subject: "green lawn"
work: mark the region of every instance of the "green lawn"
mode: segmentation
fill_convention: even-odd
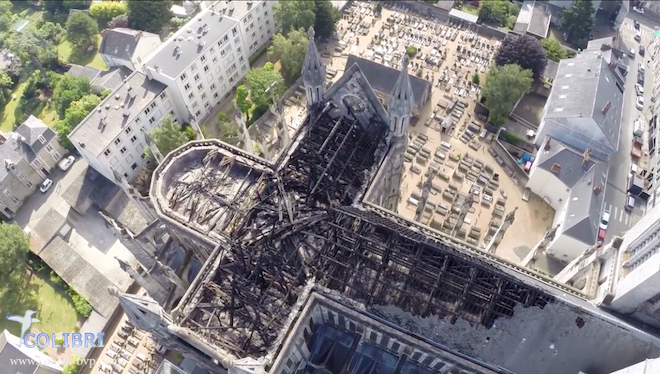
[[[13,131],[13,127],[15,123],[15,112],[21,97],[26,86],[26,82],[19,84],[13,93],[15,98],[11,100],[5,105],[4,109],[0,111],[2,121],[0,127],[1,131]]]
[[[462,5],[459,10],[474,15],[479,15],[479,8],[469,5]]]
[[[83,51],[74,50],[68,41],[64,40],[59,44],[57,49],[59,58],[70,63],[80,65],[93,67],[102,70],[107,70],[107,67],[98,52],[98,48],[101,42],[101,36],[97,37],[96,50],[91,53],[87,53]]]
[[[36,318],[41,321],[32,325],[42,332],[50,334],[75,331],[78,317],[74,308],[71,302],[64,292],[61,287],[52,285],[43,275],[34,273],[31,277],[25,290],[21,294],[22,300],[11,299],[4,294],[0,294],[0,316],[7,316],[16,314],[21,315],[28,309],[38,311]],[[0,329],[6,329],[16,335],[20,335],[20,325],[11,321],[7,321],[4,317],[0,319]]]

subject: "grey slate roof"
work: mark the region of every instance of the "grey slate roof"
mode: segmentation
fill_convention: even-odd
[[[111,56],[115,58],[130,61],[135,51],[140,39],[145,32],[126,28],[116,28],[114,29],[106,29],[103,33],[103,38],[99,49],[99,53]]]
[[[85,150],[95,155],[101,154],[104,150],[123,130],[127,124],[132,123],[152,101],[160,95],[167,87],[161,83],[150,79],[144,74],[140,72],[134,72],[116,89],[101,102],[68,136],[73,144],[84,144]],[[128,92],[135,92],[135,97],[131,99]],[[129,112],[128,116],[124,116],[124,111],[127,107]],[[105,127],[100,122],[105,115]],[[123,109],[120,104],[124,104]],[[117,95],[120,99],[116,99]]]
[[[56,133],[40,120],[32,115],[30,115],[23,124],[20,125],[15,131],[25,139],[25,143],[30,146],[35,154],[38,154],[50,141],[56,137]],[[40,135],[45,139],[45,143],[41,143],[39,140]]]
[[[38,367],[35,363],[30,361],[30,357],[11,344],[7,343],[0,351],[0,365],[7,374],[31,374],[36,373]]]
[[[569,119],[582,118],[592,118],[593,122],[581,121],[583,127],[570,129],[573,131],[585,134],[595,138],[602,136],[616,149],[620,134],[620,125],[622,105],[622,94],[615,86],[615,78],[606,61],[600,51],[587,50],[573,58],[560,61],[558,71],[553,84],[553,88],[546,105],[545,121],[556,121],[562,123]],[[608,105],[608,110],[604,110]]]
[[[40,254],[40,258],[64,280],[69,285],[84,297],[97,312],[106,318],[110,319],[118,305],[117,299],[108,293],[103,291],[108,289],[108,287],[116,287],[113,283],[88,262],[67,243],[57,235],[44,249]]]
[[[607,180],[608,165],[603,162],[596,162],[585,176],[571,189],[565,221],[563,228],[563,233],[586,244],[592,245],[596,243],[599,223],[601,215]],[[602,186],[603,188],[599,194],[594,193],[595,186]]]
[[[88,66],[72,65],[68,72],[68,74],[79,77],[85,77],[91,82],[101,74],[101,70],[93,67]]]
[[[357,64],[371,86],[374,90],[388,96],[396,84],[400,74],[399,70],[350,54],[349,55],[346,64],[346,69],[354,64]],[[423,99],[428,96],[428,92],[431,88],[431,84],[425,80],[409,74],[410,82],[413,92],[416,106],[420,107],[424,104]]]
[[[122,66],[106,71],[102,71],[91,83],[92,87],[100,92],[101,92],[107,89],[114,90],[118,88],[123,82],[127,78],[132,74],[131,70],[123,66]]]
[[[30,147],[22,141],[21,136],[16,133],[9,133],[8,138],[0,147],[0,162],[3,162],[0,166],[0,181],[3,180],[8,173],[7,168],[3,166],[5,161],[10,161],[15,164],[18,164],[20,160],[24,159],[29,163],[33,161],[36,157],[36,155]]]
[[[219,14],[214,14],[210,9],[202,12],[193,18],[154,52],[145,64],[146,68],[151,68],[173,79],[177,77],[182,73],[197,59],[211,47],[218,48],[217,42],[227,33],[239,24],[236,20]],[[234,37],[230,33],[228,42],[223,42],[223,45],[227,43],[233,43]],[[208,33],[202,33],[201,30],[205,23],[208,27]],[[179,46],[181,53],[174,52],[177,46]],[[198,42],[203,43],[203,47],[198,47]],[[240,32],[237,27],[237,35]]]
[[[80,174],[62,194],[62,198],[74,209],[81,214],[84,215],[93,203],[97,205],[97,209],[106,210],[108,205],[120,190],[118,186],[111,182],[91,167],[88,166],[85,171]]]
[[[38,255],[57,234],[66,222],[66,218],[55,209],[51,208],[31,229],[30,236],[31,250]]]
[[[592,159],[583,165],[583,161],[584,157],[582,153],[550,137],[546,137],[542,146],[543,150],[539,154],[536,161],[537,167],[541,168],[553,174],[563,183],[570,189],[579,182],[585,175],[589,173],[595,163]],[[552,173],[550,170],[554,164],[558,164],[562,167],[558,173]],[[549,140],[550,146],[549,150],[543,149]]]

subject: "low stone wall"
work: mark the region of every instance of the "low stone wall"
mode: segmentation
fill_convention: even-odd
[[[505,163],[514,173],[515,179],[518,181],[521,188],[525,186],[529,180],[529,176],[525,173],[524,169],[517,164],[514,158],[506,149],[502,144],[499,139],[495,139],[491,146],[496,153],[503,159]]]

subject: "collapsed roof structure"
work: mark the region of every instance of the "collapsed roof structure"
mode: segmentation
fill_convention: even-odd
[[[166,302],[149,297],[113,292],[135,326],[151,332],[164,347],[176,350],[215,373],[336,373],[606,373],[660,354],[660,341],[656,336],[632,326],[588,303],[580,292],[498,258],[431,229],[405,219],[368,201],[397,188],[397,179],[377,172],[388,163],[404,161],[390,152],[399,151],[397,133],[407,137],[408,118],[399,109],[412,108],[413,96],[408,79],[399,79],[385,111],[357,65],[352,65],[328,91],[323,89],[325,71],[311,34],[304,74],[309,114],[277,162],[270,163],[217,140],[195,140],[165,156],[155,172],[150,193],[160,232],[186,250],[186,261],[171,277],[175,283]],[[155,236],[126,235],[144,251],[160,261]],[[184,291],[180,291],[187,261],[195,258],[204,264]],[[405,60],[401,74],[407,74]]]

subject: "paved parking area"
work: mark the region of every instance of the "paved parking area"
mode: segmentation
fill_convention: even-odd
[[[539,198],[531,196],[527,202],[522,200],[522,186],[516,184],[488,151],[489,145],[486,140],[479,137],[484,124],[472,116],[475,103],[480,94],[479,87],[471,83],[473,74],[478,73],[482,82],[500,41],[481,37],[472,30],[384,8],[380,17],[374,15],[368,2],[354,5],[338,24],[340,42],[326,44],[322,51],[330,70],[331,78],[337,79],[345,68],[346,58],[350,53],[396,68],[408,45],[415,45],[418,49],[417,56],[411,60],[410,72],[431,82],[433,87],[430,99],[420,112],[415,125],[411,130],[411,147],[419,133],[426,139],[416,152],[408,152],[406,167],[409,171],[404,178],[399,214],[413,220],[416,211],[415,196],[419,195],[427,174],[432,169],[434,189],[429,200],[435,206],[425,212],[423,222],[483,248],[494,231],[491,226],[500,222],[503,216],[518,206],[515,223],[510,227],[495,253],[501,257],[516,263],[536,244],[551,225],[554,211]],[[471,190],[479,190],[462,223],[457,229],[449,217],[452,204],[467,197]],[[422,149],[429,152],[427,157],[418,157]],[[488,175],[488,181],[479,181],[480,174]],[[499,200],[504,203],[503,208],[496,208]],[[444,141],[449,149],[440,147]],[[438,150],[444,158],[437,157]]]

